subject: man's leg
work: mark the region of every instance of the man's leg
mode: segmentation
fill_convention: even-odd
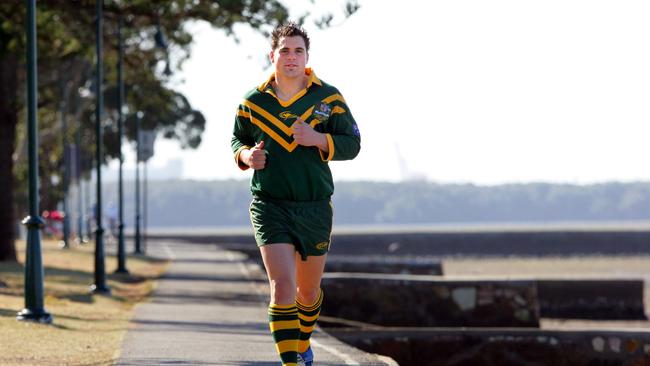
[[[323,294],[320,285],[323,273],[327,255],[317,256],[308,256],[305,262],[296,252],[295,260],[296,266],[296,273],[297,293],[296,300],[300,321],[300,340],[298,344],[298,349],[299,353],[304,353],[310,348],[310,338],[319,316],[323,298]]]
[[[271,299],[268,312],[270,329],[276,345],[276,349],[282,361],[283,366],[297,366],[298,344],[300,333],[300,324],[295,300],[296,296],[296,274],[294,258],[295,247],[291,244],[269,244],[260,247],[262,256],[269,280],[271,295]]]

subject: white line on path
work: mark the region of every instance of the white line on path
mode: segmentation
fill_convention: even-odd
[[[172,260],[176,259],[176,256],[169,246],[166,242],[163,242],[162,244],[163,250],[168,258]]]
[[[314,339],[312,339],[311,344],[328,352],[338,357],[344,361],[346,365],[356,366],[360,366],[360,364],[352,359],[351,356],[348,355],[344,353],[337,349],[332,348],[321,343]]]
[[[238,267],[243,276],[248,279],[252,279],[253,277],[252,273],[242,261],[238,260],[233,252],[227,250],[226,254],[228,261],[237,261]],[[265,298],[266,293],[265,293],[257,286],[251,283],[250,285],[259,297],[263,303]]]
[[[240,261],[238,261],[238,267],[240,271],[246,278],[250,278],[250,273],[244,264]],[[226,255],[228,260],[232,262],[236,261],[236,258],[233,252],[227,250]]]
[[[399,364],[391,358],[386,356],[381,355],[377,355],[377,358],[379,358],[379,360],[385,363],[386,363],[387,366],[399,366]]]

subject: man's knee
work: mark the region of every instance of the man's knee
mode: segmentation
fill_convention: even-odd
[[[270,280],[271,294],[271,299],[272,303],[279,304],[286,304],[290,303],[294,301],[296,296],[296,291],[295,282],[288,278],[279,278]]]
[[[307,305],[315,303],[318,299],[320,292],[320,287],[316,286],[310,287],[302,286],[297,288],[297,299],[301,304]]]

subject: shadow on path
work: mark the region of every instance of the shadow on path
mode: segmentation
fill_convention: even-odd
[[[238,276],[207,275],[202,274],[176,273],[167,273],[161,278],[165,280],[200,281],[213,281],[236,282],[243,282],[247,283],[258,282],[266,282],[265,280],[259,279],[251,279]]]
[[[144,327],[139,327],[130,331],[139,332],[147,332],[188,331],[206,333],[217,333],[240,334],[260,333],[261,332],[268,333],[268,324],[260,322],[246,322],[232,323],[216,322],[194,321],[176,321],[150,320],[140,319],[131,321],[139,325],[144,325]]]
[[[214,292],[210,292],[199,294],[176,294],[172,293],[168,294],[161,290],[151,301],[151,303],[162,304],[184,304],[188,303],[197,304],[209,304],[218,301],[231,306],[251,306],[258,307],[265,302],[258,294],[236,293],[228,293],[218,292],[215,290]]]

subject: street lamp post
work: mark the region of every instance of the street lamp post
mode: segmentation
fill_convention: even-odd
[[[170,65],[170,59],[168,49],[168,44],[165,36],[159,21],[157,22],[156,28],[156,32],[154,36],[154,39],[156,47],[164,50],[166,59],[165,68],[163,72],[166,76],[170,76],[172,73]]]
[[[135,249],[135,254],[142,254],[140,230],[140,182],[139,175],[141,142],[140,139],[140,124],[142,119],[143,113],[139,110],[136,115],[136,124],[135,128],[136,132],[136,163],[135,170],[136,168],[135,189]]]
[[[77,236],[78,244],[82,244],[87,242],[83,227],[84,225],[84,210],[83,206],[84,202],[84,198],[81,175],[81,126],[79,125],[75,134],[75,139],[77,148],[75,152],[76,156],[76,173],[75,178],[78,196],[77,205],[78,214],[77,221]]]
[[[27,100],[28,134],[29,184],[29,216],[22,221],[27,228],[27,244],[25,270],[25,308],[18,313],[17,320],[45,323],[52,323],[52,316],[44,308],[44,275],[41,250],[40,229],[45,225],[39,214],[38,177],[38,151],[37,94],[37,71],[36,24],[36,0],[26,0],[27,16],[26,23],[27,45],[26,51],[27,61]]]
[[[96,193],[96,207],[95,211],[96,223],[95,272],[95,282],[91,287],[91,291],[96,294],[110,294],[110,289],[106,284],[105,262],[103,237],[104,231],[102,221],[102,183],[101,176],[103,135],[102,131],[101,120],[103,113],[103,89],[102,85],[103,81],[103,44],[102,40],[103,36],[102,28],[103,24],[102,18],[103,0],[96,0],[96,41],[97,63],[96,78],[96,106],[95,115],[96,119],[95,123],[96,131],[96,174],[97,178]]]
[[[72,165],[74,172],[71,177],[71,182],[74,178],[74,185],[76,189],[76,208],[77,212],[76,217],[77,221],[76,226],[76,243],[80,245],[87,243],[88,239],[84,230],[84,190],[81,170],[82,166],[82,154],[81,150],[82,134],[82,120],[78,118],[74,136],[74,143],[75,147],[71,152],[73,164]],[[79,112],[82,94],[90,93],[90,90],[80,88],[75,95],[77,107],[77,116]]]
[[[147,196],[148,188],[148,180],[147,176],[148,160],[145,160],[143,170],[143,202],[143,235],[142,240],[143,248],[143,252],[147,253],[147,231],[148,209],[148,200]]]
[[[140,222],[141,224],[140,205],[141,201],[140,196],[140,180],[139,176],[140,170],[140,162],[145,161],[145,175],[146,173],[146,160],[149,158],[142,155],[142,144],[140,130],[140,126],[143,116],[143,112],[139,111],[136,115],[136,124],[135,128],[136,132],[136,158],[135,201],[135,247],[134,254],[143,254],[144,252],[142,247]],[[167,43],[159,23],[157,25],[157,30],[154,39],[156,47],[164,49],[167,51]],[[167,75],[171,74],[169,67],[169,59],[166,64],[165,73]],[[146,177],[145,179],[145,190],[146,188]]]
[[[89,177],[84,185],[85,192],[84,196],[85,200],[85,222],[87,238],[87,241],[90,241],[93,230],[93,226],[94,212],[91,202],[91,188],[93,181],[92,173]],[[94,163],[92,163],[92,156],[86,157],[91,163],[90,170],[94,169]]]
[[[141,240],[139,236],[139,229],[137,230],[138,236],[137,241],[138,247],[142,253],[146,252],[147,244],[146,246],[147,215],[147,161],[153,156],[155,137],[156,135],[154,130],[147,130],[141,131],[138,127],[138,162],[144,162],[144,202],[143,200],[144,208],[144,232]],[[137,196],[138,206],[138,216],[140,211],[139,208],[140,201],[139,196],[139,190],[140,184],[138,184]],[[140,247],[140,241],[142,244]]]
[[[63,237],[62,244],[63,248],[70,248],[69,242],[70,230],[70,214],[68,204],[69,189],[71,172],[69,153],[69,148],[67,136],[67,123],[66,112],[68,95],[65,83],[62,83],[62,96],[60,106],[60,110],[62,127],[63,159],[63,213],[64,211],[63,220]]]
[[[118,265],[115,273],[128,273],[126,266],[126,260],[124,236],[124,215],[123,205],[124,201],[123,196],[123,160],[122,147],[123,125],[124,88],[123,77],[123,41],[122,36],[123,18],[121,13],[118,19],[118,62],[117,66],[118,102],[118,140],[119,162],[118,186],[119,216],[118,252]]]

